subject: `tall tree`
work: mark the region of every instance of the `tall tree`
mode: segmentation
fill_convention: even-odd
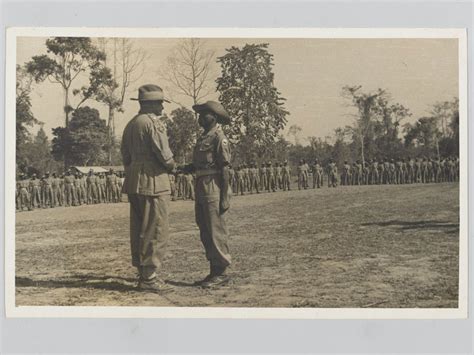
[[[51,153],[51,145],[47,136],[42,126],[41,126],[35,137],[24,145],[24,150],[25,166],[21,170],[29,172],[29,173],[34,172],[40,175],[48,171],[55,171],[60,168],[60,164],[55,161]]]
[[[438,142],[443,133],[438,129],[437,119],[434,117],[422,117],[413,124],[405,124],[405,145],[408,147],[413,145],[418,149],[418,154],[430,155],[436,149],[438,156],[440,155]]]
[[[28,166],[27,158],[25,155],[25,145],[31,141],[31,135],[27,127],[32,127],[36,124],[42,123],[36,119],[31,109],[31,100],[30,96],[32,91],[32,83],[33,79],[24,66],[17,65],[16,70],[16,159],[17,165],[20,170],[24,170]]]
[[[211,72],[212,62],[215,55],[214,51],[206,49],[205,43],[202,39],[196,38],[182,39],[172,51],[168,57],[165,65],[159,72],[160,76],[170,85],[169,90],[173,97],[171,100],[183,106],[179,98],[173,96],[183,96],[190,99],[192,104],[196,104],[212,93],[214,90],[212,83]]]
[[[143,76],[145,67],[144,63],[148,56],[144,50],[136,46],[132,39],[126,38],[100,38],[98,41],[98,46],[102,52],[106,54],[102,65],[110,71],[112,80],[107,80],[98,91],[97,96],[98,100],[106,104],[108,108],[108,114],[107,125],[109,129],[109,140],[113,145],[115,137],[115,122],[116,112],[123,112],[123,103],[130,86]]]
[[[249,160],[265,155],[270,147],[286,124],[288,112],[284,107],[284,99],[274,85],[273,56],[268,50],[268,44],[246,44],[243,48],[233,47],[226,50],[227,54],[218,58],[221,68],[221,75],[217,80],[217,89],[220,94],[219,99],[229,113],[232,120],[231,125],[223,127],[229,138],[241,148],[237,150],[246,155],[244,159]]]
[[[70,124],[67,128],[63,127],[58,127],[53,129],[53,141],[52,152],[56,160],[63,159],[67,165],[77,165],[86,166],[106,163],[108,161],[107,152],[107,128],[105,120],[101,119],[98,110],[85,106],[73,111]]]
[[[185,108],[179,108],[171,111],[171,118],[167,124],[167,133],[168,133],[170,149],[181,163],[185,163],[196,141],[196,135],[199,130],[199,126],[196,120],[193,112]]]
[[[398,127],[401,120],[410,115],[409,111],[402,105],[398,104],[391,104],[389,95],[384,89],[379,89],[375,92],[367,93],[362,92],[361,86],[344,86],[342,92],[342,96],[350,100],[353,106],[357,109],[357,113],[354,117],[354,124],[345,128],[353,134],[354,145],[360,149],[360,156],[363,163],[367,156],[374,156],[381,153],[377,145],[377,138],[383,137],[380,144],[387,146],[381,149],[384,151],[394,142],[398,142]]]
[[[72,110],[70,94],[79,95],[80,99],[76,107],[80,107],[84,102],[93,96],[100,85],[103,78],[110,78],[106,70],[100,63],[105,57],[104,53],[96,48],[92,43],[90,38],[82,37],[55,37],[46,40],[47,55],[33,56],[31,61],[26,64],[28,72],[33,75],[36,82],[40,82],[47,79],[51,82],[59,85],[63,88],[64,98],[65,128],[69,126],[69,115]],[[89,73],[89,86],[84,86],[74,89],[72,86],[76,81],[80,75],[88,71]]]
[[[301,138],[302,128],[299,126],[295,124],[294,124],[290,126],[288,131],[288,135],[293,137],[293,140],[295,145],[299,145],[301,144],[300,140]]]

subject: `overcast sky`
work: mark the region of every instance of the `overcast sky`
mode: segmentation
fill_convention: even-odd
[[[439,101],[446,101],[458,96],[458,39],[232,39],[206,39],[205,44],[207,48],[215,51],[216,57],[223,55],[230,46],[242,46],[246,43],[269,43],[269,50],[274,56],[275,85],[287,101],[285,105],[290,114],[285,132],[295,123],[303,129],[302,137],[311,136],[324,137],[333,134],[334,129],[351,123],[354,110],[346,99],[341,97],[341,88],[346,85],[362,85],[364,91],[372,91],[378,88],[386,89],[394,100],[409,108],[413,115],[410,122],[429,113],[431,105]],[[124,105],[124,112],[116,115],[116,132],[120,137],[126,123],[134,116],[138,109],[138,103],[128,99],[137,96],[137,90],[140,85],[151,83],[167,87],[158,74],[158,69],[164,65],[166,58],[177,43],[177,39],[135,39],[135,45],[146,50],[149,55],[144,76],[131,86]],[[60,85],[45,82],[36,86],[32,99],[33,111],[36,117],[43,122],[46,133],[51,136],[51,128],[64,125],[63,94]],[[22,64],[35,55],[46,53],[45,38],[17,38],[17,63]],[[107,118],[106,107],[90,100],[87,104],[98,109],[103,119]],[[164,110],[169,114],[176,106],[168,103]],[[214,63],[213,73],[216,78],[219,73],[219,65]],[[191,101],[180,98],[181,102],[191,105]],[[207,99],[216,99],[218,95],[212,95]]]

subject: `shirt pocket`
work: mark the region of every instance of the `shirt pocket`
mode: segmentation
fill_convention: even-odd
[[[206,143],[208,142],[204,142],[200,144],[199,150],[200,160],[208,164],[213,164],[215,160],[214,157],[214,146],[212,142]]]

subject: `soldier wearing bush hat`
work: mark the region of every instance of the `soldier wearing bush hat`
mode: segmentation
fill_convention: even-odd
[[[229,141],[217,123],[224,124],[229,124],[231,120],[229,115],[219,102],[209,101],[203,104],[194,105],[192,109],[199,114],[198,123],[205,130],[198,139],[194,149],[192,166],[186,167],[194,169],[196,175],[195,208],[196,221],[200,230],[200,237],[210,264],[210,273],[202,280],[195,283],[205,288],[214,287],[226,284],[229,279],[225,272],[227,267],[232,263],[228,245],[228,232],[225,220],[225,212],[230,208],[230,196],[228,168],[230,164],[231,157]]]
[[[132,258],[132,265],[137,268],[139,275],[138,288],[145,291],[160,292],[169,291],[170,286],[157,276],[162,266],[169,238],[169,231],[168,208],[170,196],[170,184],[168,175],[175,167],[173,155],[169,147],[165,124],[160,119],[163,109],[163,102],[170,102],[164,98],[163,90],[158,85],[148,84],[140,87],[138,91],[138,97],[132,100],[139,100],[140,108],[139,113],[129,121],[123,132],[121,148],[122,158],[125,170],[125,179],[121,192],[128,194],[130,205],[130,235]]]

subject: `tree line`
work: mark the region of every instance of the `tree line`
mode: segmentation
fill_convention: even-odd
[[[301,159],[327,161],[334,159],[339,165],[346,161],[413,156],[444,156],[457,155],[459,148],[459,112],[457,99],[433,104],[431,113],[412,124],[406,123],[411,114],[408,108],[395,101],[387,90],[379,89],[373,92],[364,91],[361,86],[344,86],[340,94],[355,111],[351,125],[336,129],[331,137],[301,137],[302,129],[296,125],[290,126],[286,137],[283,133],[289,113],[285,107],[286,100],[274,85],[273,58],[268,44],[247,44],[242,47],[229,47],[224,56],[216,57],[214,52],[206,49],[205,42],[198,39],[184,39],[177,44],[158,73],[171,99],[179,107],[163,118],[167,124],[170,146],[179,162],[184,163],[191,159],[192,149],[199,133],[196,115],[188,107],[215,94],[232,117],[232,124],[223,128],[232,145],[236,164],[253,161],[287,160],[294,166]],[[123,104],[130,85],[142,77],[148,55],[144,50],[137,48],[131,40],[118,38],[93,40],[89,38],[56,37],[45,40],[47,54],[36,56],[22,66],[17,66],[17,78],[16,115],[17,171],[40,174],[73,165],[121,165],[119,145],[115,130],[116,112],[123,112]],[[60,86],[63,92],[64,126],[53,128],[53,139],[49,141],[40,121],[34,117],[31,105],[31,95],[34,86],[46,80]],[[101,119],[99,111],[86,105],[90,99],[107,106],[108,119]],[[28,129],[36,125],[41,126],[35,137],[30,134]],[[220,67],[220,74],[213,73],[214,64]]]

